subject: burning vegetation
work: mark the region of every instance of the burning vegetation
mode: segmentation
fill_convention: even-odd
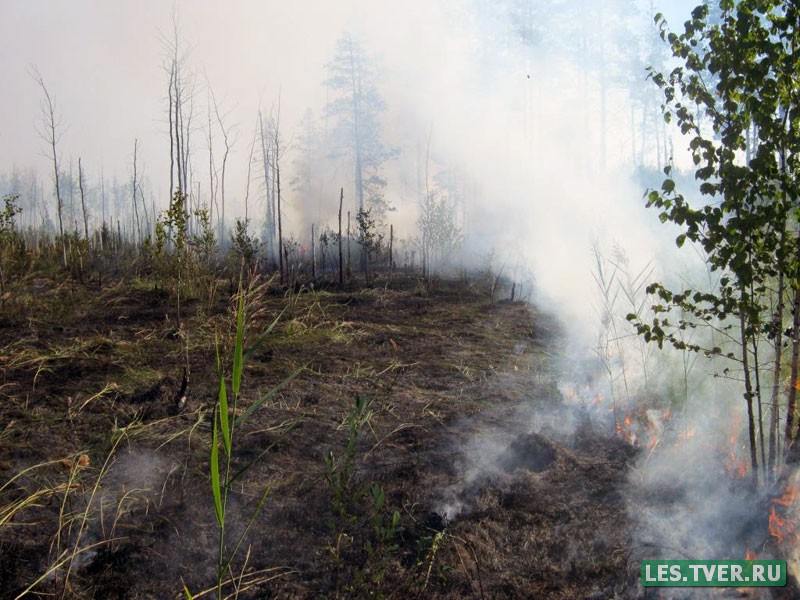
[[[38,126],[51,187],[34,170],[0,175],[0,597],[156,598],[587,598],[696,597],[642,587],[638,568],[645,559],[784,559],[789,565],[788,585],[773,597],[800,597],[800,189],[799,7],[775,0],[718,1],[698,5],[677,34],[661,14],[646,16],[656,27],[634,33],[628,2],[608,18],[601,3],[490,2],[421,9],[458,29],[458,35],[420,35],[417,28],[434,26],[402,6],[415,37],[442,40],[449,52],[421,52],[443,69],[417,90],[420,48],[403,48],[392,68],[409,70],[415,85],[388,84],[366,38],[346,31],[331,40],[322,86],[326,97],[292,129],[277,93],[271,109],[250,106],[254,126],[236,184],[229,169],[240,131],[206,77],[203,124],[194,119],[197,84],[177,21],[163,41],[160,92],[166,137],[160,185],[150,182],[137,136],[122,185],[63,155],[65,130],[52,88],[36,66],[29,71],[41,102]],[[619,200],[631,172],[651,214]],[[427,112],[439,106],[445,134],[434,139]],[[610,137],[632,147],[633,162],[612,155]],[[467,56],[467,69],[454,68],[453,47]],[[436,87],[454,71],[455,88]],[[489,77],[476,87],[472,67]],[[670,225],[654,234],[653,221]]]

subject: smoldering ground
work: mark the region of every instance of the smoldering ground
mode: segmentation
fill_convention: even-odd
[[[547,564],[580,559],[582,548],[594,547],[584,521],[575,521],[571,497],[587,510],[607,499],[620,531],[607,528],[597,552],[629,539],[657,554],[675,552],[699,558],[736,557],[747,544],[764,545],[751,525],[753,502],[729,464],[728,451],[741,452],[739,433],[731,444],[730,414],[739,414],[742,400],[713,376],[717,367],[701,364],[686,378],[686,355],[643,351],[621,313],[610,314],[598,289],[593,246],[622,265],[616,246],[628,256],[634,277],[653,261],[652,279],[702,279],[706,273],[693,271],[691,252],[674,253],[674,233],[643,208],[643,187],[660,185],[655,151],[638,147],[629,123],[637,108],[619,86],[602,87],[605,64],[588,65],[570,51],[570,39],[586,39],[594,49],[619,50],[588,20],[598,13],[587,11],[557,35],[543,37],[548,43],[532,47],[503,11],[471,12],[471,6],[425,3],[374,11],[355,1],[340,9],[321,2],[301,11],[273,4],[270,15],[244,3],[224,13],[207,4],[194,11],[182,5],[182,27],[194,55],[241,130],[230,176],[232,195],[243,199],[249,129],[262,99],[265,110],[280,94],[286,123],[299,123],[306,104],[322,119],[325,101],[325,66],[339,33],[346,28],[361,35],[384,69],[381,88],[387,104],[383,130],[401,155],[387,167],[387,194],[399,210],[391,216],[402,236],[413,238],[419,200],[436,171],[452,168],[464,174],[469,192],[460,222],[465,238],[460,266],[485,268],[492,250],[496,258],[489,271],[517,262],[535,274],[534,303],[560,318],[565,341],[552,371],[515,388],[515,408],[452,423],[440,452],[459,457],[429,496],[430,507],[458,527],[459,520],[489,518],[489,507],[517,506],[557,527],[547,530]],[[93,21],[70,5],[72,27],[62,29],[60,7],[45,20],[38,10],[9,3],[2,10],[28,19],[3,40],[12,55],[38,64],[62,104],[64,119],[71,124],[63,139],[64,147],[124,179],[130,169],[130,139],[142,137],[157,208],[164,208],[165,173],[162,52],[155,32],[142,51],[140,30],[153,29],[148,10],[137,10],[129,33],[103,45],[125,19],[122,14],[102,10]],[[39,148],[32,133],[39,92],[22,74],[25,64],[16,60],[3,63],[12,75],[3,79],[28,82],[2,100],[13,103],[2,146],[6,164],[35,162]],[[345,166],[322,166],[324,193],[312,205],[289,199],[290,228],[306,231],[307,214],[335,216],[337,189],[351,186]],[[136,482],[110,472],[108,503],[131,501],[142,488],[141,506],[151,506],[167,478],[164,465],[131,459],[140,473],[155,471],[161,479]],[[84,86],[73,86],[86,45],[102,72],[129,74],[124,79],[109,76],[88,102]],[[658,175],[646,182],[633,175],[632,154]],[[644,55],[636,54],[631,71],[644,89]],[[495,393],[504,395],[514,378],[500,375]],[[157,29],[169,31],[171,15],[160,13]],[[211,186],[196,169],[201,196]],[[77,26],[99,33],[103,36],[76,35]],[[68,31],[77,44],[57,43]],[[681,140],[675,137],[675,160],[680,162]],[[240,34],[218,36],[219,25]],[[208,550],[207,539],[201,536],[196,549]],[[686,382],[682,407],[676,389]],[[530,542],[520,527],[520,548]],[[116,52],[90,48],[95,42]],[[619,331],[601,333],[612,322]]]

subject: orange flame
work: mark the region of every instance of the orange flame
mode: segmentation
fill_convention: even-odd
[[[794,537],[798,524],[797,520],[786,515],[790,508],[795,506],[800,496],[800,484],[796,479],[786,485],[781,496],[772,499],[769,518],[769,532],[777,541],[779,545],[788,537]]]
[[[753,551],[748,547],[745,554],[745,560],[755,560],[758,558],[756,553]]]
[[[638,445],[637,435],[632,430],[633,421],[632,416],[629,412],[620,423],[618,420],[615,427],[616,433],[625,439],[629,443],[634,446]]]
[[[775,508],[773,505],[770,510],[769,523],[768,529],[771,535],[776,538],[780,545],[783,541],[785,536],[784,531],[786,524],[786,520],[778,516]]]

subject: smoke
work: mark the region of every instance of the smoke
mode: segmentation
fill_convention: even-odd
[[[267,3],[239,2],[221,9],[217,2],[177,2],[180,29],[192,68],[209,79],[239,137],[230,160],[229,193],[241,215],[251,131],[259,106],[268,111],[279,97],[290,155],[308,108],[325,131],[325,67],[342,32],[353,32],[380,68],[379,88],[388,106],[381,123],[388,143],[401,151],[386,167],[387,197],[398,210],[390,216],[399,238],[413,238],[418,204],[436,172],[457,172],[461,191],[459,221],[464,233],[463,266],[480,267],[493,255],[494,269],[530,268],[536,277],[535,304],[557,315],[565,327],[567,360],[555,367],[563,404],[546,412],[531,410],[544,390],[533,385],[525,402],[506,420],[470,434],[459,448],[461,483],[443,491],[439,511],[450,519],[468,509],[470,495],[487,482],[502,479],[509,446],[521,433],[567,439],[587,420],[613,435],[613,418],[644,402],[650,409],[631,417],[631,431],[641,443],[656,430],[656,448],[643,448],[630,480],[631,515],[638,541],[664,555],[674,552],[695,558],[735,556],[746,532],[726,533],[725,523],[744,523],[752,503],[728,471],[720,448],[741,450],[729,440],[731,415],[740,415],[742,402],[735,387],[713,377],[715,367],[682,354],[647,350],[624,321],[625,297],[619,294],[613,318],[623,335],[602,334],[610,319],[596,281],[598,259],[628,257],[627,272],[633,277],[652,266],[648,278],[678,284],[707,277],[696,255],[674,250],[675,230],[659,223],[656,215],[644,208],[644,188],[659,185],[654,136],[644,140],[636,132],[643,107],[633,100],[652,85],[644,80],[647,53],[633,40],[628,48],[605,36],[609,25],[639,19],[638,31],[646,32],[651,15],[614,13],[618,8],[582,2],[584,8],[548,22],[547,11],[529,19],[530,35],[520,36],[520,23],[492,3],[446,2],[376,3],[351,0],[344,2]],[[5,2],[0,10],[5,22],[19,24],[0,39],[0,52],[9,59],[0,63],[0,77],[14,92],[0,98],[0,162],[7,165],[34,163],[47,173],[34,132],[40,93],[25,72],[27,64],[36,63],[58,102],[65,128],[60,151],[66,156],[82,156],[96,186],[100,166],[123,181],[129,177],[134,137],[140,139],[147,177],[162,209],[165,204],[168,156],[165,116],[166,75],[160,68],[164,55],[158,32],[171,32],[172,16],[167,3],[151,0],[131,9],[78,2],[36,8],[32,2]],[[348,171],[341,168],[324,168],[317,198],[303,205],[287,188],[288,230],[305,234],[309,213],[330,225],[336,214],[340,186],[351,207],[354,196]],[[195,177],[202,195],[207,187],[203,135],[194,137]],[[670,3],[674,22],[681,22],[691,3]],[[686,412],[662,415],[684,397]],[[638,161],[651,168],[645,182],[633,164]],[[156,481],[136,484],[154,491]],[[148,473],[141,465],[124,471]],[[675,138],[677,160],[683,141]],[[655,100],[645,110],[658,111]]]

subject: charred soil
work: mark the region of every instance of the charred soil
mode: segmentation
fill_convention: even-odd
[[[408,276],[383,287],[288,291],[265,287],[251,298],[247,326],[248,345],[240,411],[302,369],[266,401],[238,433],[233,462],[253,465],[236,483],[228,502],[228,526],[241,532],[264,491],[269,495],[235,560],[223,595],[241,597],[599,598],[635,596],[639,565],[633,564],[622,486],[636,450],[588,422],[560,428],[558,380],[559,329],[552,319],[521,302],[491,302],[487,290],[463,281],[445,282],[430,291]],[[179,324],[174,301],[144,285],[118,283],[98,290],[37,280],[37,290],[3,320],[0,336],[2,373],[0,418],[0,598],[15,598],[26,590],[68,598],[179,598],[185,587],[198,595],[215,582],[216,527],[209,477],[211,418],[217,394],[215,339],[229,357],[234,323],[230,302],[185,302]],[[368,399],[369,415],[348,455],[348,417],[358,396]],[[277,325],[257,346],[253,344],[279,314]]]

